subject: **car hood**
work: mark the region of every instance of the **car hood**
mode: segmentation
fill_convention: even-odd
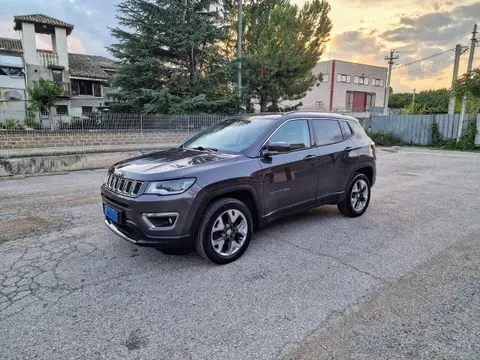
[[[227,162],[235,162],[239,156],[230,154],[177,148],[156,152],[125,160],[118,163],[108,170],[114,172],[126,178],[138,180],[149,181],[179,178],[191,175],[199,171],[206,170],[211,167],[218,166],[222,163]]]

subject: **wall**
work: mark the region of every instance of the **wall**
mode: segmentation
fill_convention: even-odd
[[[89,98],[73,98],[69,99],[70,105],[69,111],[76,114],[81,114],[82,112],[82,106],[91,106],[95,108],[97,108],[101,106],[104,106],[105,102],[105,98],[96,98],[93,97]]]
[[[112,132],[75,132],[75,131],[59,133],[31,133],[25,132],[9,133],[0,131],[0,157],[11,157],[31,155],[47,155],[63,153],[78,153],[95,152],[154,149],[160,146],[166,147],[177,146],[192,137],[196,133],[190,132],[159,132],[155,131],[142,133],[134,132],[110,133]]]
[[[39,65],[37,58],[36,46],[35,31],[34,24],[28,23],[22,23],[22,42],[24,61],[26,64]]]
[[[25,88],[25,81],[24,77],[13,77],[6,75],[0,75],[0,88],[7,89],[16,89],[20,90],[21,94]]]
[[[284,106],[290,106],[302,101],[302,106],[298,109],[305,110],[317,110],[317,102],[322,102],[325,110],[328,111],[338,109],[343,111],[346,107],[346,95],[347,91],[354,91],[372,93],[376,94],[375,106],[383,106],[385,94],[385,85],[382,87],[372,86],[372,78],[383,79],[386,85],[387,72],[386,68],[348,62],[337,60],[329,60],[318,63],[312,71],[316,75],[321,73],[328,75],[328,80],[323,82],[318,86],[314,86],[311,91],[307,92],[306,96],[300,100],[296,101],[286,101],[281,104]],[[364,76],[369,78],[369,85],[353,84],[353,76]],[[343,74],[351,76],[351,83],[341,83],[336,81],[336,74]],[[330,110],[330,99],[332,80],[334,83],[334,88],[332,106]],[[333,72],[333,61],[335,61],[335,72]]]
[[[346,109],[346,97],[347,91],[354,91],[372,93],[376,94],[375,106],[383,106],[385,95],[385,90],[387,74],[387,69],[379,67],[335,60],[335,73],[340,74],[351,75],[351,83],[345,83],[337,82],[335,77],[333,104],[333,109]],[[364,76],[369,78],[369,85],[354,84],[353,81],[354,76]],[[382,87],[372,86],[372,78],[383,79],[385,85]]]
[[[52,41],[54,41],[54,48],[58,56],[58,64],[64,67],[67,72],[69,70],[68,55],[67,42],[67,38],[66,29],[55,27],[55,34],[52,38]],[[68,82],[70,80],[67,78],[65,78],[65,82]]]

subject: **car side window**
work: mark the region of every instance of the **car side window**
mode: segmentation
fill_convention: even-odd
[[[282,124],[272,136],[269,140],[269,143],[278,142],[284,142],[290,145],[292,150],[296,150],[308,148],[311,146],[309,126],[307,120],[295,120]]]
[[[344,121],[340,121],[340,124],[344,139],[346,139],[352,136],[352,131],[348,123],[349,122]]]
[[[341,129],[338,120],[317,119],[313,119],[312,121],[315,138],[315,142],[317,146],[322,146],[337,143],[343,141],[343,137]]]

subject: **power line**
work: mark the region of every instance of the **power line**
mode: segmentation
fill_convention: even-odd
[[[394,70],[408,66],[412,65],[416,63],[430,59],[434,57],[439,56],[454,50],[455,49],[450,49],[443,52],[432,55],[418,60],[405,64],[399,65],[391,69]],[[387,71],[389,70],[385,69],[384,70],[366,75],[362,75],[365,77],[369,77],[377,74],[389,72]]]
[[[434,57],[442,55],[451,51],[453,51],[456,49],[450,49],[443,52],[426,57],[422,59],[417,60],[406,64],[400,65],[394,68],[393,70],[408,66],[409,66],[416,63],[430,59]]]

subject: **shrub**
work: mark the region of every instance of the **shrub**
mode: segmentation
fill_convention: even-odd
[[[383,146],[396,146],[407,145],[407,144],[404,140],[397,136],[392,133],[379,133],[371,132],[368,134],[372,139],[376,145]]]
[[[3,128],[7,130],[23,130],[23,126],[22,126],[21,122],[15,119],[6,119],[3,125]]]

